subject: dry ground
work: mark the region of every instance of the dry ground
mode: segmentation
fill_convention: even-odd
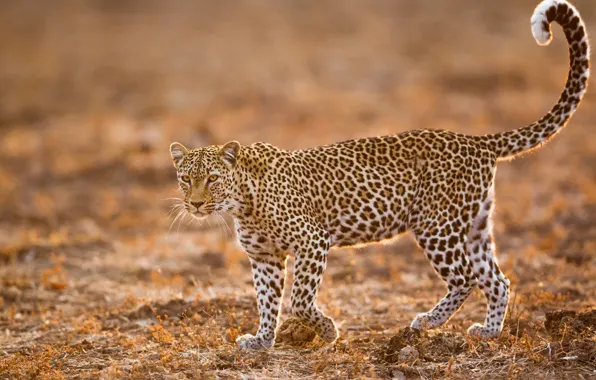
[[[467,341],[465,328],[484,317],[485,301],[477,291],[445,328],[421,336],[406,328],[416,313],[427,310],[443,295],[444,287],[408,234],[393,244],[332,251],[318,303],[340,324],[341,340],[329,347],[317,340],[297,346],[284,343],[265,353],[239,353],[234,337],[255,330],[258,322],[248,262],[226,224],[173,224],[167,213],[177,190],[167,147],[175,139],[193,147],[235,139],[245,144],[263,140],[291,150],[356,137],[395,133],[416,128],[445,128],[478,135],[525,125],[545,113],[557,98],[566,76],[567,54],[560,28],[551,47],[538,48],[531,37],[529,23],[535,0],[482,1],[468,0],[295,1],[60,1],[0,2],[0,378],[393,378],[596,378],[594,314],[578,314],[594,308],[596,297],[596,97],[591,90],[567,130],[540,151],[499,167],[497,181],[496,237],[501,265],[512,281],[512,300],[505,329],[499,340],[487,343]],[[576,0],[592,35],[596,37],[596,8],[591,0]]]

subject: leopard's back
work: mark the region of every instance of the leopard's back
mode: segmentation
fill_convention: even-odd
[[[259,162],[266,161],[268,168],[265,172],[260,164],[248,164],[260,179],[261,187],[259,204],[264,208],[285,211],[294,207],[296,212],[309,214],[331,234],[332,245],[343,246],[373,242],[391,238],[404,232],[416,222],[418,213],[425,208],[429,198],[440,198],[454,203],[448,207],[457,207],[457,201],[465,198],[464,194],[451,196],[457,189],[475,193],[478,200],[490,184],[495,162],[494,155],[472,137],[441,130],[417,130],[395,135],[351,140],[305,150],[289,152],[264,144],[253,145],[251,156],[259,155]],[[464,187],[462,181],[470,181]]]

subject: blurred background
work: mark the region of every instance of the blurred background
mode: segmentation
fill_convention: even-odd
[[[283,148],[298,149],[359,137],[399,133],[410,129],[443,128],[470,134],[494,133],[526,125],[541,117],[556,101],[565,82],[568,62],[566,41],[559,27],[554,27],[554,41],[547,49],[537,46],[530,32],[530,17],[537,0],[474,1],[352,0],[307,1],[271,0],[167,1],[150,0],[22,1],[0,0],[0,304],[4,306],[0,327],[12,326],[13,336],[0,339],[15,350],[33,339],[25,332],[48,315],[77,318],[83,308],[104,308],[128,298],[155,300],[196,294],[197,289],[210,289],[212,297],[237,292],[248,294],[246,310],[252,310],[249,266],[227,226],[214,222],[202,225],[174,224],[167,214],[178,189],[167,146],[175,140],[193,148],[238,139],[243,145],[263,140]],[[496,233],[504,269],[516,284],[523,273],[529,298],[538,283],[573,290],[577,308],[594,300],[594,277],[586,263],[594,263],[596,252],[596,96],[590,90],[568,128],[543,149],[498,167]],[[373,281],[392,280],[403,288],[402,297],[415,290],[423,301],[403,299],[391,303],[392,324],[404,325],[416,312],[433,305],[444,290],[410,238],[391,245],[343,251],[330,260],[330,282],[349,279],[353,285],[388,290],[384,297],[394,297],[395,287]],[[575,0],[591,35],[596,35],[596,4],[591,0]],[[348,319],[341,293],[322,290],[322,302],[337,308],[334,315]],[[478,297],[476,311],[460,317],[459,324],[484,313]],[[366,313],[368,302],[358,307]]]

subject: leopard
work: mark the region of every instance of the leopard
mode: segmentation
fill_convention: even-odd
[[[510,281],[499,267],[494,239],[492,214],[495,206],[495,176],[498,163],[511,160],[544,145],[563,129],[581,101],[588,84],[590,47],[584,23],[575,7],[565,0],[544,0],[536,7],[531,19],[531,31],[538,45],[548,45],[552,38],[551,22],[560,24],[568,42],[569,54],[569,70],[565,86],[556,104],[540,119],[524,127],[494,134],[469,135],[443,130],[428,129],[407,131],[394,135],[355,139],[307,149],[285,150],[263,142],[243,145],[236,141],[190,149],[177,142],[170,144],[171,158],[176,169],[179,189],[184,194],[183,207],[194,218],[203,219],[214,213],[226,213],[233,218],[237,241],[246,252],[251,265],[259,318],[258,332],[237,337],[237,344],[243,350],[260,350],[273,348],[280,319],[288,255],[295,258],[290,310],[292,317],[313,330],[323,342],[332,343],[338,339],[339,331],[333,320],[320,309],[316,301],[330,248],[355,246],[384,241],[410,231],[447,289],[445,295],[431,310],[417,314],[409,327],[420,330],[433,329],[446,323],[462,305],[474,289],[479,288],[486,298],[486,312],[484,324],[475,323],[466,331],[470,337],[485,341],[500,337],[509,304]]]

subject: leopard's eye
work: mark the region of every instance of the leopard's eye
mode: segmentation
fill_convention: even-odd
[[[210,183],[214,182],[219,178],[218,175],[213,174],[208,177],[208,182]]]
[[[191,180],[189,176],[188,175],[185,175],[181,176],[181,179],[183,182],[190,183]]]

